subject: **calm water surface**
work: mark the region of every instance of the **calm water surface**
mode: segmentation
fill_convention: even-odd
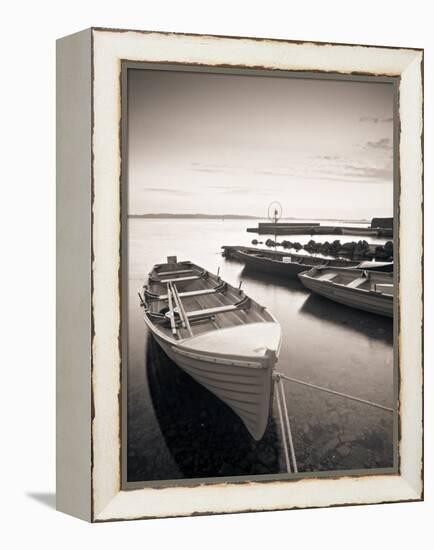
[[[146,330],[137,294],[141,289],[153,264],[164,262],[167,255],[177,255],[179,260],[190,260],[215,273],[220,266],[220,276],[235,287],[242,279],[244,291],[270,310],[282,324],[283,342],[277,370],[295,378],[389,406],[394,407],[393,370],[393,329],[392,320],[344,307],[309,293],[295,280],[278,280],[246,271],[242,264],[221,257],[221,245],[249,244],[257,236],[246,232],[246,227],[257,225],[252,221],[176,220],[129,219],[128,404],[128,481],[141,481],[222,476],[285,473],[284,460],[276,409],[264,439],[257,444],[252,440],[237,417],[215,397],[196,383],[167,358]],[[304,472],[393,467],[393,414],[293,383],[287,383],[285,387],[299,471]],[[356,240],[353,236],[318,236],[314,240]],[[306,243],[312,237],[296,235],[292,239]],[[368,242],[381,242],[367,238]]]

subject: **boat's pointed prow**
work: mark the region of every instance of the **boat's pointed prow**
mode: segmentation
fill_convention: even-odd
[[[210,332],[186,339],[177,346],[178,364],[200,383],[234,410],[241,419],[252,436],[257,441],[262,438],[267,427],[272,395],[272,373],[279,354],[281,342],[281,328],[278,322],[260,322],[241,325]]]
[[[217,354],[228,355],[235,357],[264,357],[268,351],[273,351],[278,355],[281,343],[281,328],[279,323],[275,322],[263,322],[259,323],[251,323],[244,325],[240,325],[202,334],[185,340],[179,347],[197,351],[206,351]]]

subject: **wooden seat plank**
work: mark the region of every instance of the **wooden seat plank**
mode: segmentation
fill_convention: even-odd
[[[162,279],[158,282],[165,284],[170,283],[172,283],[197,280],[203,277],[200,275],[194,275],[196,276],[191,276],[175,278],[166,279]]]
[[[216,293],[221,291],[223,289],[219,288],[210,288],[208,289],[198,290],[196,291],[182,292],[178,294],[180,298],[184,298],[191,297],[207,295]],[[155,299],[160,300],[165,300],[169,299],[167,294],[162,294],[155,298]]]
[[[325,281],[331,281],[338,275],[335,273],[326,273],[321,275],[316,279],[320,280]]]
[[[161,276],[172,275],[184,274],[189,273],[194,273],[194,270],[190,269],[183,269],[183,270],[163,271],[159,272],[158,270],[157,273],[157,274]]]
[[[364,283],[368,280],[367,277],[363,277],[365,276],[355,279],[346,285],[349,288],[356,288],[360,286],[360,285]]]
[[[236,305],[228,305],[224,306],[219,306],[217,307],[198,310],[187,312],[186,314],[188,318],[192,318],[196,317],[212,315],[224,313],[239,310],[239,307]]]

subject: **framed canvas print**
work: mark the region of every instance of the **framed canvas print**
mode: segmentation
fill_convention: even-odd
[[[423,498],[422,356],[423,50],[413,49],[133,31],[93,28],[58,40],[57,53],[57,507],[90,522],[419,500]]]

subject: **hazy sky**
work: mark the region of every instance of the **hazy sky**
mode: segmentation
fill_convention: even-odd
[[[392,143],[393,139],[393,88],[391,84],[346,82],[306,79],[240,76],[145,70],[130,70],[128,90],[129,188],[129,214],[166,212],[179,213],[244,214],[266,216],[268,204],[275,199],[282,203],[285,216],[296,217],[369,218],[373,216],[391,216],[393,211]]]

